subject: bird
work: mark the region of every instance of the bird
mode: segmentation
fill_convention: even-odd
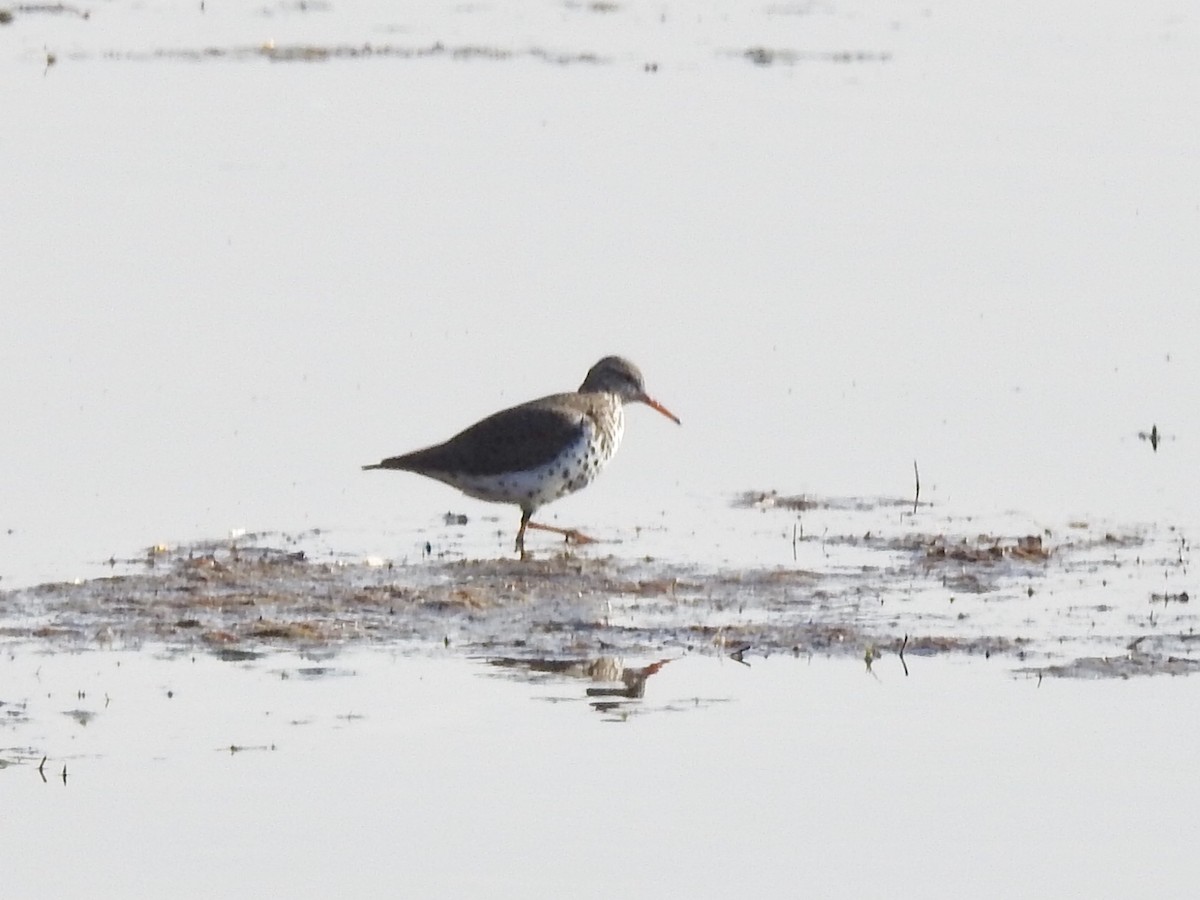
[[[444,442],[361,467],[365,470],[388,469],[411,472],[441,481],[476,499],[519,506],[522,512],[514,549],[521,559],[526,559],[524,539],[527,528],[551,531],[582,543],[590,540],[576,531],[531,522],[531,516],[545,504],[585,488],[615,454],[624,432],[624,404],[643,403],[679,425],[681,419],[646,393],[642,374],[636,365],[620,356],[607,356],[591,367],[577,392],[548,395],[492,414]]]

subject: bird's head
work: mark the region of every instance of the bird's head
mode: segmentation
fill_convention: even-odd
[[[579,390],[580,393],[597,392],[610,393],[619,397],[625,403],[644,403],[678,424],[681,424],[679,418],[646,393],[642,374],[636,365],[621,357],[610,356],[602,359],[591,368]]]

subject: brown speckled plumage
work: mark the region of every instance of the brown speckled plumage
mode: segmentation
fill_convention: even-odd
[[[619,357],[606,357],[593,366],[577,392],[551,395],[498,412],[482,420],[443,443],[368,465],[363,469],[394,469],[413,472],[447,483],[478,499],[520,505],[522,515],[516,550],[524,556],[524,534],[532,514],[544,504],[587,486],[615,453],[623,433],[623,403],[644,402],[678,423],[679,419],[645,393],[641,372],[631,363]]]

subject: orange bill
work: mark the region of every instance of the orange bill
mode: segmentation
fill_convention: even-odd
[[[676,423],[681,425],[680,419],[676,416],[664,406],[646,394],[644,393],[637,399],[641,402],[655,410]]]

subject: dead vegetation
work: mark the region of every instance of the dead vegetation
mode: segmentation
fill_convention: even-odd
[[[619,559],[572,548],[544,558],[371,564],[309,560],[290,537],[261,535],[173,548],[157,545],[130,562],[131,572],[81,583],[51,584],[0,593],[0,637],[66,647],[156,644],[205,648],[229,660],[282,647],[333,649],[358,642],[413,648],[453,647],[466,652],[551,659],[595,654],[736,653],[739,660],[758,654],[846,654],[873,660],[882,654],[1002,656],[1056,675],[1188,670],[1197,625],[1185,584],[1162,586],[1162,579],[1186,576],[1191,547],[1172,531],[1167,540],[1075,521],[1056,531],[926,530],[914,528],[913,499],[785,497],[771,492],[746,492],[735,504],[790,520],[798,515],[827,517],[819,535],[791,536],[792,549],[803,548],[806,556],[792,565],[744,568]],[[1120,660],[1137,646],[1137,661],[1083,663],[1093,659]]]

